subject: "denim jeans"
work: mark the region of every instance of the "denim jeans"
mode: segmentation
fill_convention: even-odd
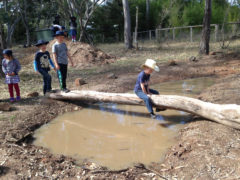
[[[150,98],[149,98],[147,94],[146,94],[142,91],[135,91],[136,95],[141,99],[143,99],[147,108],[149,112],[149,113],[153,113],[152,103]],[[150,93],[155,94],[157,94],[158,96],[159,92],[158,91],[151,89],[149,89]]]
[[[43,93],[46,94],[46,92],[51,90],[52,89],[51,84],[51,77],[48,73],[48,70],[44,69],[40,69],[38,70],[39,72],[43,77]]]

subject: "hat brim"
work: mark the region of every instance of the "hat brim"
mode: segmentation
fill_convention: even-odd
[[[54,37],[61,36],[65,37],[65,35],[63,34],[57,34],[59,35],[54,35]]]
[[[46,41],[48,42],[38,44],[38,43],[34,45],[38,47],[42,45],[46,45],[50,42]]]
[[[145,67],[149,68],[157,72],[159,72],[159,68],[160,67],[156,66],[153,68],[148,66],[144,64],[142,65],[141,66],[142,69]]]

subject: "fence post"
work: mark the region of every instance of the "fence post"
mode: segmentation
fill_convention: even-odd
[[[157,41],[158,39],[158,30],[156,28],[155,33],[155,37]]]
[[[175,40],[175,28],[172,29],[173,33],[173,40]]]
[[[219,25],[216,24],[215,27],[215,42],[219,41],[218,40],[218,33]]]
[[[149,40],[151,40],[152,39],[151,30],[149,32]]]
[[[190,42],[193,42],[193,33],[192,29],[194,28],[190,27]]]

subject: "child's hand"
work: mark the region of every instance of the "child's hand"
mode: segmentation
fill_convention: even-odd
[[[71,66],[74,67],[74,63],[72,62],[71,61]]]
[[[57,70],[61,69],[60,68],[58,64],[55,66],[56,71]]]

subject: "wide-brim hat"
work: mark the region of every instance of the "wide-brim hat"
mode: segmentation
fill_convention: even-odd
[[[62,31],[57,31],[54,36],[56,37],[59,36],[65,36],[64,32]]]
[[[156,71],[157,72],[159,72],[159,67],[156,65],[156,61],[152,59],[147,59],[145,63],[146,64],[144,64],[141,66],[142,68],[147,67],[152,69]]]
[[[49,41],[39,40],[38,41],[35,45],[35,46],[39,47],[37,46],[46,45],[50,42]]]

